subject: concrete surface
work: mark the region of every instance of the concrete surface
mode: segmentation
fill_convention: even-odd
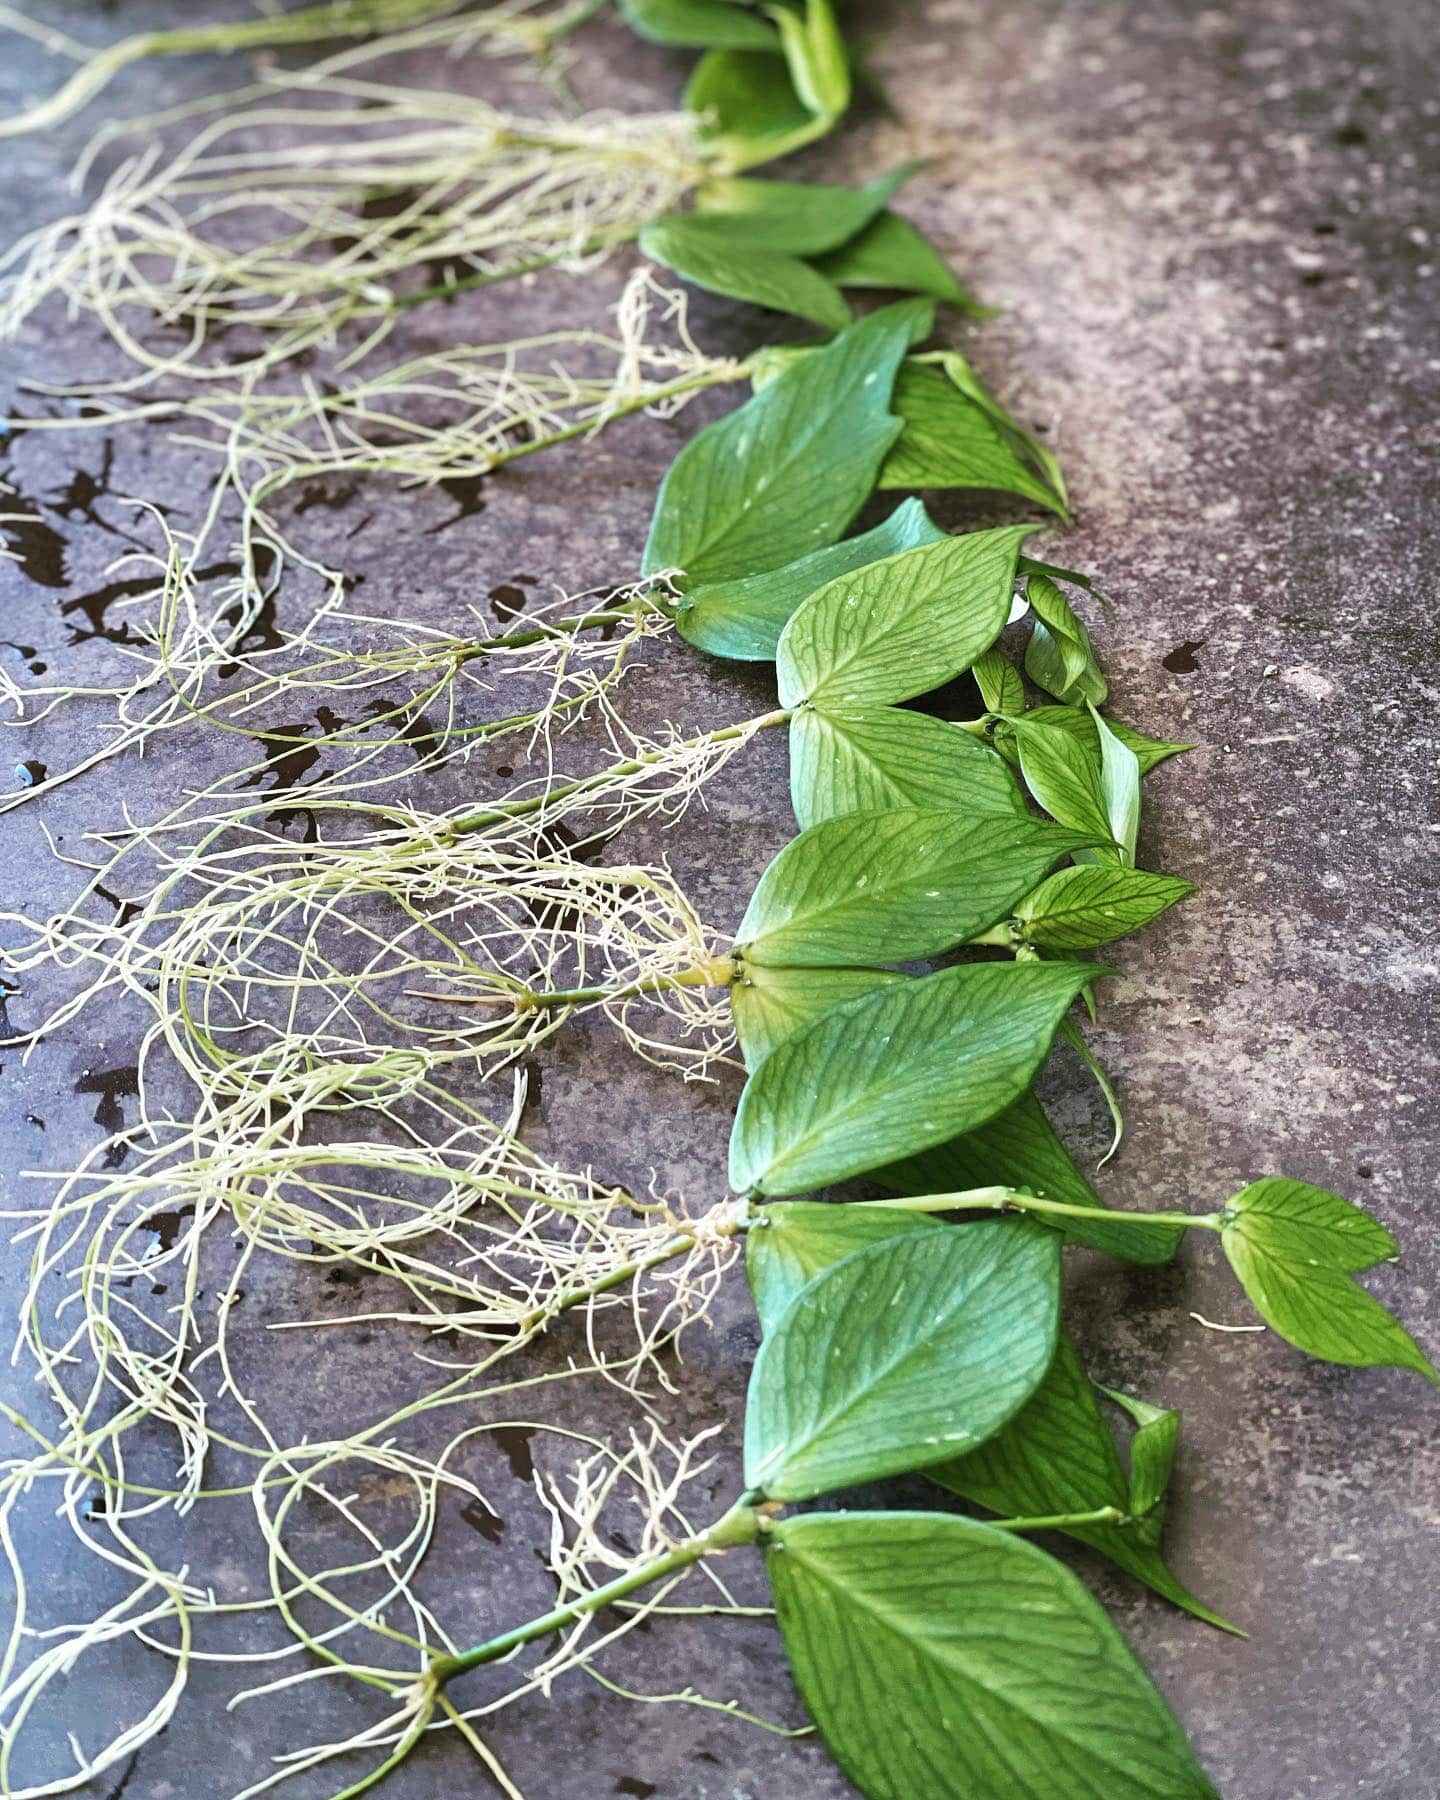
[[[946,322],[1010,406],[1048,433],[1067,466],[1079,518],[1062,560],[1097,571],[1121,610],[1095,630],[1122,717],[1201,747],[1148,782],[1141,861],[1199,882],[1204,895],[1119,952],[1099,1046],[1122,1086],[1130,1130],[1102,1185],[1118,1203],[1214,1206],[1248,1177],[1281,1170],[1355,1196],[1394,1229],[1407,1254],[1372,1286],[1437,1349],[1432,920],[1422,884],[1433,854],[1435,465],[1440,339],[1435,330],[1439,14],[1415,0],[1252,0],[1247,6],[892,0],[865,9],[861,29],[890,100],[807,160],[810,172],[843,178],[930,156],[904,203],[1002,317],[978,329]],[[1247,1316],[1220,1260],[1200,1245],[1162,1273],[1076,1261],[1069,1312],[1097,1377],[1186,1411],[1168,1545],[1181,1576],[1252,1635],[1243,1643],[1206,1631],[1098,1564],[1080,1562],[1176,1708],[1227,1800],[1422,1800],[1440,1793],[1435,1609],[1440,1406],[1415,1377],[1313,1366],[1273,1338],[1205,1330]],[[455,507],[446,495],[371,488],[312,518],[317,546],[365,577],[365,592],[442,622],[520,572],[581,587],[634,570],[658,476],[710,401],[668,426],[642,421],[486,484],[484,510],[427,536]],[[776,1738],[697,1706],[635,1707],[574,1676],[497,1719],[490,1741],[527,1796],[834,1800],[851,1791],[815,1740]],[[194,464],[154,430],[97,439],[15,437],[0,469],[34,504],[30,573],[0,562],[3,637],[79,681],[113,665],[113,645],[75,630],[117,547],[72,481],[107,467],[111,492],[195,500]],[[734,1080],[696,1091],[624,1058],[601,1025],[564,1033],[546,1052],[529,1130],[617,1182],[659,1178],[694,1197],[719,1196]],[[241,1675],[201,1669],[175,1724],[90,1793],[131,1800],[219,1800],[265,1772],[265,1757],[375,1716],[365,1695],[330,1681],[225,1713]],[[5,1170],[67,1167],[136,1104],[125,1090],[135,1024],[119,1010],[0,1073]],[[329,1305],[323,1273],[285,1266],[257,1292],[254,1340],[277,1416],[330,1419],[415,1386],[418,1337],[357,1327],[276,1338],[258,1326]],[[564,1467],[559,1441],[513,1433],[477,1443],[467,1462],[505,1519],[482,1535],[448,1514],[440,1547],[447,1618],[492,1628],[545,1604],[539,1513],[524,1480],[532,1454]],[[730,921],[788,829],[782,743],[761,742],[665,845],[711,920]],[[635,1635],[606,1666],[615,1680],[654,1693],[686,1684],[795,1725],[802,1715],[768,1624],[670,1620]],[[192,738],[140,765],[131,760],[4,821],[6,903],[53,904],[72,881],[43,851],[41,820],[68,850],[126,800],[143,813],[222,753]],[[234,72],[190,61],[131,72],[80,123],[4,147],[0,240],[62,208],[61,172],[100,117],[211,89]],[[737,1422],[756,1332],[738,1273],[707,1330],[692,1335],[668,1417]],[[672,644],[634,684],[639,716],[700,726],[763,705],[769,677],[701,662]],[[586,101],[640,107],[673,102],[686,63],[603,23],[589,32],[575,82]],[[80,1669],[66,1691],[86,1741],[158,1685],[157,1660],[135,1647]],[[101,367],[94,329],[51,312],[3,355],[6,378]],[[37,1509],[26,1521],[50,1623],[93,1602],[95,1573]],[[426,1747],[384,1791],[405,1800],[491,1791],[468,1753],[449,1741]],[[619,1431],[637,1412],[608,1390],[573,1384],[526,1399],[533,1421]],[[168,5],[51,0],[43,19],[90,42],[172,19]],[[246,1588],[245,1507],[188,1521],[187,1557]],[[1046,1084],[1071,1144],[1093,1161],[1106,1136],[1094,1089],[1060,1056]],[[531,288],[527,319],[592,316],[618,292],[624,260],[596,276]],[[494,295],[415,316],[407,345],[491,334],[507,315]],[[11,38],[0,61],[0,107],[51,84],[61,66]],[[694,311],[708,346],[744,348],[776,323],[702,297]],[[52,1719],[25,1769],[36,1780],[66,1766]],[[54,737],[7,739],[5,766],[73,747]],[[948,524],[988,522],[1004,509],[950,496]],[[417,71],[489,90],[485,63]]]

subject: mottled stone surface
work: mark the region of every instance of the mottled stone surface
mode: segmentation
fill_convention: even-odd
[[[865,9],[873,64],[891,101],[808,159],[809,171],[845,178],[927,156],[903,203],[1002,316],[978,328],[945,323],[1010,406],[1048,433],[1069,471],[1078,525],[1053,555],[1098,572],[1118,611],[1094,627],[1122,717],[1199,748],[1149,781],[1141,861],[1194,879],[1203,896],[1117,953],[1097,1044],[1123,1090],[1130,1129],[1102,1183],[1118,1204],[1212,1206],[1251,1175],[1281,1170],[1355,1196],[1392,1225],[1407,1254],[1372,1285],[1436,1348],[1434,936],[1422,885],[1433,850],[1436,332],[1437,18],[1425,5],[1256,0],[1250,5],[894,3]],[[1414,1376],[1312,1366],[1273,1337],[1208,1331],[1247,1314],[1208,1242],[1160,1273],[1076,1260],[1070,1313],[1097,1378],[1186,1411],[1168,1547],[1183,1578],[1252,1634],[1245,1643],[1208,1632],[1097,1564],[1082,1564],[1182,1717],[1228,1800],[1417,1800],[1440,1791],[1436,1727],[1437,1403]],[[633,571],[657,481],[679,441],[724,402],[707,399],[670,425],[637,420],[487,484],[485,510],[434,536],[452,501],[377,485],[311,518],[315,546],[365,577],[365,601],[442,622],[521,573],[579,588]],[[575,1676],[497,1718],[490,1741],[528,1796],[834,1800],[851,1791],[814,1740],[777,1738],[695,1706],[636,1707]],[[599,1024],[563,1034],[547,1051],[529,1130],[605,1176],[719,1197],[735,1079],[693,1089],[633,1062]],[[64,543],[63,568],[0,566],[0,633],[79,682],[113,668],[113,645],[74,639],[67,603],[98,588],[120,544],[61,491],[111,453],[110,490],[195,506],[197,467],[160,430],[97,439],[13,437],[0,466]],[[224,1712],[244,1672],[202,1668],[167,1733],[90,1791],[142,1800],[218,1800],[265,1773],[267,1757],[377,1717],[371,1699],[332,1680]],[[506,1522],[480,1535],[447,1509],[435,1593],[452,1628],[492,1629],[548,1602],[526,1446],[480,1436],[461,1458]],[[136,1021],[119,1008],[4,1064],[0,1095],[5,1170],[66,1168],[95,1145],[106,1100],[84,1076],[134,1064]],[[412,1358],[421,1338],[360,1326],[244,1339],[274,1414],[319,1435],[435,1378]],[[69,787],[4,821],[6,906],[51,906],[74,886],[44,849],[42,822],[67,853],[127,801],[142,815],[222,763],[227,751],[198,735]],[[788,830],[783,743],[763,741],[663,845],[709,918],[723,928]],[[614,1680],[651,1693],[687,1685],[793,1725],[802,1715],[768,1624],[669,1620],[634,1635],[606,1665]],[[737,1273],[659,1408],[681,1430],[737,1421],[756,1331]],[[631,704],[646,722],[719,723],[765,706],[769,676],[712,665],[671,644],[634,681]],[[685,64],[604,23],[590,31],[574,80],[589,103],[671,105]],[[60,179],[101,108],[60,133],[4,145],[0,240],[67,206]],[[164,1685],[159,1659],[133,1647],[82,1666],[64,1692],[86,1743]],[[94,1605],[97,1575],[36,1503],[23,1516],[46,1624]],[[246,1502],[174,1526],[202,1578],[254,1593]],[[573,1383],[499,1403],[504,1416],[612,1433],[639,1421],[636,1407],[596,1383]],[[94,328],[50,312],[4,353],[4,373],[86,374],[103,363]],[[249,1284],[257,1323],[365,1308],[304,1265],[278,1265]],[[425,1748],[384,1791],[411,1800],[490,1790],[468,1753],[449,1741]],[[189,61],[127,73],[104,106],[131,111],[213,89],[225,70]],[[414,317],[408,347],[513,330],[505,290]],[[1092,1161],[1105,1144],[1104,1109],[1077,1068],[1058,1057],[1047,1087],[1070,1141]],[[597,275],[527,289],[527,324],[595,316],[619,291],[621,262]],[[106,9],[56,0],[44,19],[90,41],[172,19],[158,0]],[[740,349],[777,324],[703,296],[693,314],[708,346]],[[49,85],[60,65],[12,38],[0,63],[0,105]],[[7,741],[5,763],[74,755],[73,725]],[[414,71],[487,91],[494,71],[475,61]],[[66,1766],[54,1720],[25,1770],[35,1780]],[[1015,515],[952,496],[939,509],[951,526]],[[535,1435],[534,1458],[561,1471],[564,1443]]]

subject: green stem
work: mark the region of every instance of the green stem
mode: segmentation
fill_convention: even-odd
[[[898,1211],[929,1212],[968,1211],[1023,1211],[1045,1216],[1082,1219],[1113,1224],[1145,1226],[1161,1225],[1222,1231],[1229,1217],[1225,1212],[1198,1215],[1179,1212],[1128,1212],[1080,1206],[1048,1199],[1006,1186],[991,1186],[962,1191],[929,1195],[896,1197],[854,1204]]]
[[[1127,1522],[1128,1516],[1119,1508],[1108,1505],[1084,1512],[987,1521],[996,1529],[1011,1531],[1062,1529],[1085,1525]]]
[[[783,708],[757,718],[702,734],[676,745],[666,746],[639,758],[613,765],[595,774],[557,785],[523,800],[461,817],[450,824],[446,836],[454,838],[512,819],[527,816],[592,788],[596,788],[662,763],[683,750],[698,749],[735,740],[757,731],[788,724],[792,715],[791,709]]]
[[[583,419],[542,437],[497,453],[491,464],[492,469],[498,469],[541,450],[590,434],[617,419],[629,416],[690,392],[747,379],[750,373],[749,363],[724,363],[717,367],[692,373],[656,387],[614,406],[601,417]]]
[[[385,315],[412,308],[432,300],[450,298],[458,294],[490,286],[514,278],[540,272],[576,254],[589,255],[635,241],[642,229],[637,226],[625,230],[593,234],[577,252],[571,249],[535,257],[494,270],[476,271],[469,275],[442,282],[355,310],[349,317],[362,318]]]
[[[739,975],[734,958],[716,958],[703,966],[678,973],[651,977],[617,988],[598,986],[538,992],[524,989],[515,996],[515,1009],[520,1012],[544,1008],[587,1004],[607,1000],[617,1000],[683,988],[732,986]]]
[[[684,1570],[709,1554],[757,1542],[762,1529],[762,1516],[756,1504],[758,1496],[746,1493],[719,1521],[662,1555],[631,1570],[607,1584],[459,1654],[436,1657],[430,1668],[430,1677],[439,1687],[466,1672],[503,1658],[528,1643],[551,1634],[644,1588]]]

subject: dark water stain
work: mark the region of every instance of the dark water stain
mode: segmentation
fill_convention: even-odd
[[[45,673],[47,665],[44,661],[34,660],[37,656],[36,646],[25,645],[0,639],[0,648],[13,651],[18,659],[27,662],[31,673],[37,675]]]
[[[499,584],[488,591],[488,597],[497,618],[503,622],[512,619],[524,610],[529,600],[524,588],[536,585],[538,578],[524,574],[515,574],[508,582]]]
[[[194,1215],[195,1207],[192,1202],[173,1209],[160,1209],[146,1214],[141,1223],[155,1235],[160,1250],[169,1250],[176,1244],[184,1228],[186,1219]]]
[[[521,1066],[525,1079],[525,1096],[522,1107],[521,1122],[542,1111],[543,1101],[544,1073],[541,1063],[530,1058]]]
[[[506,1528],[506,1520],[491,1512],[479,1499],[472,1499],[461,1509],[460,1517],[488,1543],[495,1544],[499,1542]]]
[[[140,1751],[136,1749],[126,1763],[119,1780],[104,1796],[102,1800],[122,1800],[137,1766]],[[102,10],[114,11],[114,0],[108,0],[108,3],[102,5]]]
[[[313,730],[308,721],[301,720],[293,723],[276,725],[271,731],[252,734],[265,753],[263,765],[239,785],[245,788],[261,787],[268,780],[271,784],[268,791],[276,793],[293,789],[321,759],[323,744],[307,735]]]
[[[1369,143],[1368,131],[1356,123],[1347,123],[1334,130],[1332,137],[1335,144],[1342,147],[1361,147]]]
[[[553,856],[569,855],[573,861],[590,864],[602,855],[617,834],[613,832],[579,834],[559,821],[540,828],[535,835],[536,852]],[[543,930],[579,931],[584,922],[579,908],[557,902],[527,903],[524,908],[536,926]]]
[[[109,609],[123,601],[156,593],[161,585],[161,578],[155,575],[119,578],[85,594],[71,597],[60,604],[60,615],[67,620],[77,613],[83,616],[90,629],[84,630],[73,624],[69,625],[71,645],[98,638],[124,646],[138,641],[127,619],[117,626],[108,623]],[[205,566],[194,571],[197,582],[237,576],[241,573],[239,562],[228,561]],[[238,610],[228,615],[232,619],[238,616]]]
[[[457,511],[428,530],[427,535],[433,535],[445,530],[467,518],[477,515],[485,510],[487,503],[482,496],[483,486],[489,478],[487,473],[441,479],[436,485],[457,504]]]
[[[1170,651],[1162,660],[1162,666],[1169,672],[1179,674],[1188,674],[1196,671],[1197,665],[1195,653],[1202,649],[1208,640],[1183,642]]]
[[[360,491],[361,484],[358,478],[335,483],[325,478],[305,482],[302,486],[300,498],[294,508],[295,516],[302,516],[315,509],[340,510]]]
[[[0,976],[0,1034],[7,1038],[19,1036],[8,1015],[8,1005],[10,998],[21,991],[19,985]]]
[[[359,1287],[363,1281],[363,1272],[348,1264],[340,1264],[328,1271],[325,1278],[328,1284],[340,1287]]]
[[[613,1793],[633,1797],[633,1800],[649,1800],[660,1791],[657,1785],[635,1776],[623,1776],[615,1782]]]
[[[46,778],[48,771],[47,765],[39,760],[30,759],[15,765],[15,776],[17,785],[21,787],[32,787],[40,785]]]
[[[99,1100],[92,1118],[117,1140],[111,1143],[105,1154],[104,1168],[119,1168],[128,1156],[129,1145],[117,1139],[125,1124],[124,1110],[120,1103],[123,1098],[138,1095],[138,1065],[127,1065],[104,1071],[85,1070],[75,1085],[75,1093],[99,1095]]]
[[[67,483],[51,490],[44,499],[46,507],[64,519],[86,521],[109,534],[133,543],[135,539],[102,516],[98,509],[98,501],[111,496],[110,480],[113,469],[113,442],[107,437],[103,442],[101,467],[97,470],[77,469],[71,475]]]
[[[399,217],[423,200],[423,190],[411,184],[392,188],[375,190],[365,196],[354,210],[355,216],[360,222],[371,223]],[[362,233],[346,232],[332,236],[331,245],[336,253],[343,253],[355,247],[363,241]]]
[[[398,723],[393,718],[386,721],[395,732],[398,738],[412,749],[417,762],[423,762],[441,747],[441,736],[434,724],[424,713],[414,713]],[[393,712],[393,702],[377,698],[367,704],[364,717],[377,720],[381,715]]]
[[[14,487],[9,470],[0,470],[0,512],[0,540],[10,552],[9,558],[26,578],[40,586],[59,590],[69,585],[67,566],[68,540],[45,519],[34,501]]]
[[[43,1132],[46,1130],[46,1124],[44,1118],[35,1113],[31,1112],[25,1115],[25,1122],[37,1128]]]
[[[531,1444],[535,1434],[535,1427],[523,1425],[503,1425],[492,1428],[490,1435],[506,1458],[511,1474],[518,1480],[529,1483],[533,1478],[535,1468]]]
[[[105,901],[115,909],[116,916],[115,923],[117,928],[123,929],[138,915],[140,908],[136,903],[123,899],[106,886],[96,883],[94,890],[97,896]]]
[[[251,607],[248,597],[239,597],[220,613],[220,625],[232,628],[247,620],[234,646],[239,654],[251,651],[263,652],[280,648],[286,642],[276,620],[278,592],[274,583],[278,567],[278,555],[270,545],[256,544],[252,557],[253,577],[262,591],[258,606]],[[229,679],[240,670],[239,662],[229,662],[217,670],[219,679]],[[242,574],[239,564],[217,565],[216,573]],[[199,571],[200,579],[208,572]]]

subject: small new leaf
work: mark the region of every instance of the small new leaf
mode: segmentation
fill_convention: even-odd
[[[1036,713],[1012,719],[1022,774],[1035,800],[1059,822],[1108,843],[1113,828],[1103,783],[1100,758],[1071,733],[1047,723],[1038,723]],[[1094,853],[1112,861],[1120,860],[1119,847]]]
[[[1077,1578],[1031,1542],[975,1520],[937,1513],[805,1513],[781,1520],[768,1535],[766,1559],[787,1654],[805,1703],[836,1759],[871,1800],[1218,1800],[1175,1720],[1114,1627]]]
[[[971,671],[988,712],[1003,715],[1019,714],[1025,709],[1025,690],[1020,674],[1000,651],[992,648],[976,659]]]
[[[1069,605],[1059,587],[1048,576],[1034,574],[1027,580],[1026,595],[1036,621],[1025,655],[1025,671],[1036,684],[1063,702],[1089,702],[1102,706],[1109,690],[1093,653],[1087,628]]]
[[[801,1289],[763,1343],[753,1369],[746,1405],[744,1464],[746,1485],[772,1499],[794,1501],[932,1464],[986,1439],[1014,1414],[1040,1381],[1053,1355],[1058,1322],[1059,1238],[1030,1220],[988,1220],[962,1230],[887,1238],[852,1251]]]
[[[1140,929],[1193,891],[1192,884],[1178,878],[1105,863],[1059,869],[1038,886],[1016,909],[1026,940],[1052,950],[1076,950],[1105,944]]]

